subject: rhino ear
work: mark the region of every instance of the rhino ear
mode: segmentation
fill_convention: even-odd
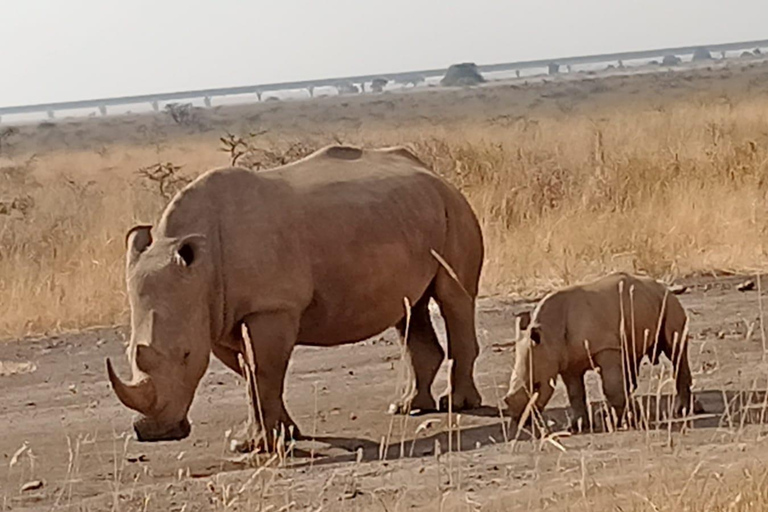
[[[523,330],[527,329],[530,324],[531,318],[531,311],[525,311],[518,314],[517,317],[519,320],[519,330]]]
[[[530,338],[533,344],[533,345],[538,346],[541,342],[541,335],[540,328],[537,326],[532,326],[530,329]]]
[[[176,249],[174,255],[174,262],[182,267],[190,267],[198,260],[205,250],[205,236],[203,235],[194,234],[183,238],[177,242]]]
[[[125,242],[129,258],[132,261],[142,253],[152,242],[151,225],[138,225],[131,228],[127,233],[125,238]]]

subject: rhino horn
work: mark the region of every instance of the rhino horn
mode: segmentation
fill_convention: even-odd
[[[112,386],[119,399],[125,406],[138,412],[147,415],[154,406],[157,398],[156,389],[149,376],[137,383],[126,384],[118,377],[113,368],[110,359],[106,359],[108,376]]]

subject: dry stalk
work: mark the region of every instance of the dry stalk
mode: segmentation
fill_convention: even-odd
[[[499,416],[503,439],[505,446],[509,441],[507,430],[507,421],[505,420],[503,408],[502,404],[503,400],[501,398],[498,393],[498,385],[495,373],[492,373],[491,375],[493,382]]]
[[[453,397],[453,386],[452,373],[454,365],[454,360],[449,358],[448,363],[447,390],[448,408],[448,452],[447,456],[448,460],[449,482],[449,486],[453,488]]]
[[[631,367],[629,361],[630,353],[628,345],[629,341],[627,338],[626,327],[626,316],[624,306],[624,299],[623,295],[624,289],[624,282],[623,280],[618,283],[620,314],[619,334],[621,346],[622,373],[625,402],[624,415],[627,415],[630,407],[630,400],[629,387]],[[617,418],[616,428],[620,428],[623,418]],[[614,414],[618,415],[619,411],[614,411]],[[626,420],[630,421],[628,415]]]
[[[404,296],[405,317],[406,323],[402,338],[400,357],[400,369],[395,384],[395,401],[397,407],[401,407],[400,413],[408,415],[411,405],[411,399],[415,382],[409,370],[409,361],[407,345],[410,332],[411,314],[411,305],[408,298]],[[380,460],[385,460],[391,440],[395,418],[394,410],[390,418],[387,434],[380,449]],[[404,444],[401,442],[401,457],[404,450]],[[396,397],[402,391],[401,399]],[[409,380],[404,387],[403,382]],[[402,403],[398,402],[402,399]]]
[[[247,325],[243,322],[241,329],[245,355],[245,365],[242,361],[242,354],[238,354],[238,358],[245,374],[247,383],[251,409],[251,414],[249,414],[249,419],[254,419],[258,416],[258,424],[265,442],[266,447],[267,434],[265,428],[263,411],[260,403],[257,378],[257,365],[254,354],[252,342]],[[259,429],[257,425],[254,421],[250,423],[251,428]],[[254,439],[254,443],[256,443],[258,439]],[[257,446],[254,444],[254,450]]]
[[[768,343],[766,337],[764,322],[764,312],[762,302],[762,296],[761,273],[758,272],[756,276],[757,290],[757,296],[759,313],[760,327],[762,347],[763,351],[762,358],[763,362],[765,362],[767,356],[768,350]]]
[[[310,450],[310,469],[313,468],[315,456],[315,445],[317,434],[318,403],[318,383],[313,381],[313,392],[314,402],[313,419],[312,442],[312,446]]]

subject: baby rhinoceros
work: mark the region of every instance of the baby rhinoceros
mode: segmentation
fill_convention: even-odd
[[[637,370],[643,357],[647,355],[652,363],[659,363],[659,354],[664,354],[675,366],[676,396],[674,405],[675,413],[679,415],[685,411],[704,412],[691,393],[692,379],[687,356],[686,313],[676,296],[668,292],[664,285],[648,277],[615,272],[587,284],[573,286],[551,293],[541,300],[533,312],[520,315],[522,328],[526,333],[516,344],[516,359],[509,390],[505,398],[509,416],[516,420],[520,419],[534,393],[539,393],[535,403],[539,410],[543,409],[551,398],[557,376],[563,376],[572,412],[572,430],[589,426],[584,379],[586,371],[599,368],[604,395],[620,420],[624,416],[627,396],[637,387]]]

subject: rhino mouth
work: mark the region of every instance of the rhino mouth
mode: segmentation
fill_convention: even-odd
[[[136,419],[133,424],[134,431],[137,441],[143,442],[175,441],[184,439],[189,436],[191,430],[191,426],[187,418],[175,423],[163,425],[148,417],[143,416]]]

